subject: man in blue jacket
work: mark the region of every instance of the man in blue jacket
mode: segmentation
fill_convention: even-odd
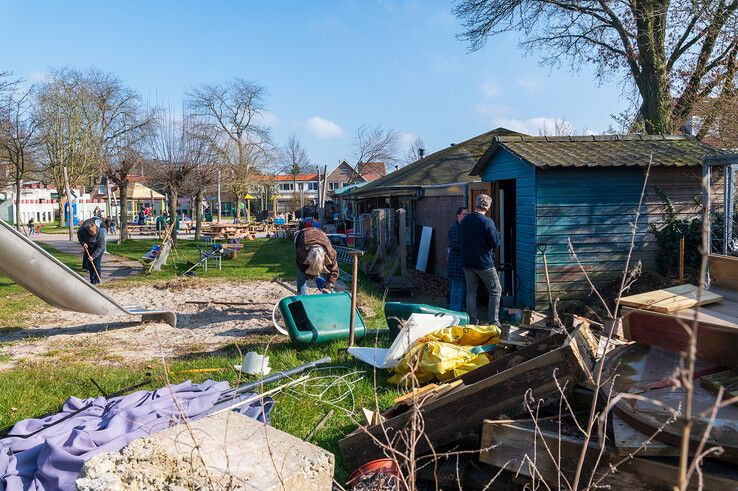
[[[492,203],[490,196],[483,194],[476,197],[475,206],[475,212],[467,216],[461,223],[461,241],[462,261],[466,283],[466,306],[471,322],[479,323],[476,301],[478,284],[481,279],[489,292],[488,313],[489,323],[499,325],[499,307],[501,296],[501,286],[494,263],[494,252],[499,244],[499,239],[494,222],[486,214],[490,208]]]
[[[466,292],[466,285],[462,262],[461,253],[460,222],[469,214],[467,207],[459,207],[456,213],[456,219],[448,234],[448,261],[447,274],[450,284],[450,302],[449,309],[456,311],[463,311]]]
[[[77,232],[78,241],[82,246],[84,250],[83,257],[83,269],[88,266],[90,274],[90,282],[95,285],[100,283],[100,277],[102,266],[102,256],[106,249],[106,235],[104,230],[100,225],[99,218],[93,217],[84,221],[80,226]]]

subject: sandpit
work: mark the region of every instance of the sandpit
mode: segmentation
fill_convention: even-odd
[[[0,369],[12,368],[22,360],[49,359],[59,355],[83,358],[89,361],[104,363],[117,363],[175,357],[182,354],[212,351],[229,344],[246,341],[249,336],[277,334],[272,324],[272,308],[282,297],[293,294],[287,285],[265,281],[242,282],[191,278],[178,278],[174,280],[126,288],[113,286],[105,290],[122,305],[136,304],[147,309],[171,309],[177,311],[178,325],[175,329],[162,322],[141,323],[130,317],[109,317],[71,312],[50,308],[30,315],[29,327],[0,335]],[[187,304],[188,301],[242,302],[246,305]]]

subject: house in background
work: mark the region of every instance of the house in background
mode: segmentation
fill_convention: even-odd
[[[291,212],[304,207],[316,206],[318,199],[319,183],[318,178],[318,174],[303,174],[297,175],[285,174],[275,175],[276,189],[277,213],[282,213]]]
[[[333,171],[329,173],[327,177],[328,195],[332,197],[334,192],[343,188],[353,183],[360,182],[366,182],[353,167],[345,161],[342,161]]]
[[[15,223],[15,201],[19,198],[21,206],[20,217],[20,223],[26,224],[32,217],[36,223],[48,223],[59,219],[58,209],[59,193],[53,185],[45,184],[41,181],[29,180],[22,185],[19,197],[15,193],[15,186],[11,184],[4,189],[0,191],[0,218],[10,223]],[[87,191],[84,186],[72,190],[74,197],[74,208],[76,208],[76,216],[80,221],[91,217],[95,208],[99,206],[102,210],[106,210],[105,200]]]
[[[635,238],[635,248],[631,265],[640,260],[647,271],[655,266],[656,247],[650,225],[663,223],[665,216],[664,199],[670,200],[679,218],[699,216],[703,158],[722,154],[721,150],[684,135],[656,136],[630,135],[625,136],[541,137],[513,136],[496,137],[470,174],[492,185],[496,200],[495,219],[503,237],[498,259],[505,271],[503,278],[506,289],[514,291],[517,305],[532,307],[547,305],[548,298],[543,256],[545,251],[552,292],[563,301],[584,299],[593,292],[568,249],[569,240],[582,264],[596,285],[602,286],[621,276],[629,250],[633,224],[650,162],[651,166]]]
[[[423,226],[433,227],[428,266],[429,270],[445,276],[447,261],[447,240],[448,232],[455,218],[455,211],[460,206],[468,206],[469,200],[489,187],[479,183],[479,177],[470,176],[470,172],[497,136],[518,134],[503,128],[498,128],[428,155],[419,160],[349,192],[343,199],[350,201],[350,216],[357,216],[377,208],[402,208],[407,209],[408,241],[413,251],[417,248]]]
[[[738,112],[738,101],[724,101],[716,97],[709,97],[701,100],[696,103],[682,130],[685,134],[696,137],[708,119],[714,119],[703,138],[704,142],[723,149],[734,151],[738,151],[738,121],[735,117]]]
[[[387,175],[386,167],[384,162],[373,161],[375,162],[358,162],[358,173],[363,181],[370,182],[374,181],[383,177]]]

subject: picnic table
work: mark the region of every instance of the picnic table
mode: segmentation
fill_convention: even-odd
[[[252,226],[248,224],[218,223],[209,223],[205,234],[213,240],[223,239],[227,240],[232,239],[239,239],[244,237],[251,233],[252,233]]]

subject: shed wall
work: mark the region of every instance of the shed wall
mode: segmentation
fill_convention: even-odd
[[[517,215],[516,226],[516,269],[518,285],[517,294],[517,303],[523,306],[533,307],[535,302],[535,289],[536,227],[536,207],[535,203],[536,189],[536,173],[533,167],[505,149],[499,149],[483,171],[481,176],[483,181],[491,182],[512,179],[516,179],[516,211]]]
[[[455,213],[457,208],[464,205],[465,198],[463,194],[453,196],[427,196],[415,201],[414,223],[416,227],[428,226],[433,228],[433,232],[429,257],[429,267],[428,271],[446,277],[447,261],[448,233],[455,219]]]
[[[536,223],[538,243],[545,245],[552,291],[562,300],[582,299],[592,293],[589,285],[568,248],[569,239],[582,265],[597,286],[606,285],[621,277],[628,254],[636,213],[643,188],[646,168],[640,167],[593,168],[576,168],[538,169],[536,179]],[[696,201],[701,193],[701,172],[699,168],[680,168],[656,167],[651,170],[636,231],[632,265],[641,259],[644,270],[654,269],[656,247],[650,225],[663,223],[665,216],[665,198],[671,200],[678,218],[696,217],[699,211]],[[536,304],[540,306],[548,303],[545,270],[540,256],[536,268]]]

